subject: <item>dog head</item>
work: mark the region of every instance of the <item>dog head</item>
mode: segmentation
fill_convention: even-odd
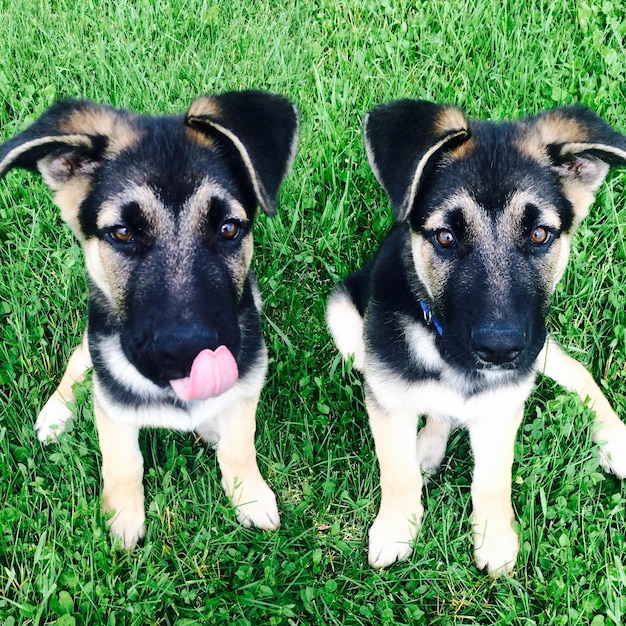
[[[119,337],[124,355],[140,374],[163,387],[171,380],[188,380],[177,390],[193,399],[197,394],[188,387],[194,367],[205,374],[213,367],[230,379],[237,376],[236,362],[241,340],[237,312],[246,283],[252,252],[251,229],[259,206],[266,214],[273,214],[279,187],[295,156],[298,124],[296,110],[285,98],[262,92],[251,91],[201,97],[193,101],[185,115],[142,116],[85,101],[61,101],[50,108],[30,127],[0,147],[0,176],[15,166],[38,171],[54,194],[55,202],[83,247],[90,283],[90,330]],[[223,388],[199,390],[198,395],[217,395]]]
[[[527,370],[532,366],[547,336],[544,323],[551,295],[565,269],[569,255],[570,238],[587,211],[610,166],[626,164],[626,139],[590,111],[581,107],[565,107],[515,122],[498,123],[468,119],[460,109],[419,101],[405,100],[379,106],[368,114],[365,124],[365,140],[370,166],[389,196],[396,220],[410,224],[412,258],[410,262],[417,274],[416,293],[426,313],[435,320],[439,344],[450,362],[464,370]]]

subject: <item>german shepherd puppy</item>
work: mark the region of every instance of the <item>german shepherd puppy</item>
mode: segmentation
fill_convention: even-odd
[[[552,292],[565,270],[572,235],[587,211],[610,166],[626,164],[626,140],[593,113],[581,107],[565,107],[515,122],[496,123],[469,119],[458,108],[405,99],[374,108],[365,119],[365,141],[370,166],[390,198],[396,224],[370,263],[338,285],[328,301],[327,322],[337,347],[345,357],[353,353],[355,366],[364,372],[366,404],[380,468],[381,505],[369,534],[369,563],[382,568],[408,556],[422,517],[422,474],[438,471],[450,431],[455,426],[468,428],[475,463],[472,486],[474,544],[476,564],[496,576],[514,569],[519,540],[512,526],[511,471],[515,436],[538,371],[588,399],[596,412],[595,440],[599,443],[603,467],[621,477],[626,476],[626,429],[584,367],[566,355],[546,333],[545,320]],[[425,427],[416,435],[419,415],[426,416]]]
[[[260,328],[260,296],[250,269],[253,225],[258,207],[272,215],[280,184],[290,168],[296,152],[298,124],[296,108],[282,96],[249,90],[194,99],[185,115],[142,116],[87,101],[67,100],[53,105],[33,125],[0,147],[0,176],[15,166],[39,171],[83,248],[89,281],[88,327],[82,344],[73,353],[60,384],[39,415],[35,426],[41,441],[56,437],[71,414],[65,403],[73,399],[72,386],[93,363],[94,410],[102,456],[103,510],[111,513],[110,529],[125,549],[132,549],[145,532],[143,461],[137,439],[140,427],[163,427],[196,432],[215,446],[224,489],[241,523],[274,530],[280,524],[275,496],[258,471],[254,444],[255,413],[267,366],[267,355]]]

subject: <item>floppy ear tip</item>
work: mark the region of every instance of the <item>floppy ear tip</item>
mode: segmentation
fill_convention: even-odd
[[[276,201],[271,202],[265,201],[261,203],[261,207],[265,215],[269,217],[274,217],[276,214]]]

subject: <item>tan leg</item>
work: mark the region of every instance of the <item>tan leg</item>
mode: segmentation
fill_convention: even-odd
[[[58,387],[41,410],[35,424],[38,439],[43,442],[55,441],[60,433],[64,432],[66,421],[72,417],[72,411],[68,407],[68,403],[76,401],[72,389],[74,383],[83,381],[87,370],[92,366],[87,341],[87,333],[85,333],[82,343],[75,349],[70,358],[65,372]]]
[[[512,571],[518,552],[518,537],[512,526],[514,516],[511,500],[511,474],[514,452],[515,435],[523,417],[523,406],[509,416],[502,416],[498,419],[478,420],[470,423],[469,428],[470,440],[475,462],[471,492],[473,505],[473,525],[475,560],[480,570],[486,568],[493,577]]]
[[[217,435],[216,451],[218,463],[222,474],[222,487],[235,508],[238,521],[245,526],[253,525],[263,530],[274,530],[281,524],[275,495],[260,474],[257,463],[254,439],[256,427],[256,412],[258,401],[258,396],[240,401],[230,410],[219,416],[211,429],[198,428],[199,434],[209,441]]]
[[[108,524],[114,539],[119,539],[123,548],[132,550],[145,533],[145,522],[143,481],[143,461],[138,442],[139,428],[114,421],[105,413],[94,394],[94,409],[102,459],[102,477],[103,481],[102,500],[102,508],[104,512],[112,514]]]
[[[416,438],[418,415],[411,412],[391,415],[382,409],[368,392],[366,399],[366,403],[380,469],[381,502],[378,514],[369,532],[369,562],[372,567],[381,568],[408,557],[412,552],[414,540],[421,521],[423,510],[421,503],[422,479],[417,454]]]
[[[445,455],[447,443],[451,428],[450,424],[442,420],[438,420],[428,417],[425,426],[419,430],[417,438],[417,454],[421,469],[425,476],[425,478],[438,472],[442,461]]]
[[[614,473],[620,478],[626,478],[626,426],[616,414],[589,372],[585,369],[583,365],[565,353],[552,338],[549,338],[540,356],[540,361],[544,366],[543,373],[570,391],[577,393],[584,402],[588,400],[588,405],[595,413],[593,439],[600,446],[600,460],[605,471]]]

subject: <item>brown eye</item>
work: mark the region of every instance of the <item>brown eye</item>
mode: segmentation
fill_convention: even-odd
[[[223,239],[231,241],[238,237],[242,229],[241,223],[234,219],[228,219],[221,224],[219,231],[220,237]]]
[[[456,240],[453,234],[450,230],[446,229],[439,229],[435,234],[435,240],[441,247],[445,248],[449,248],[455,245]]]
[[[548,242],[550,238],[550,233],[544,226],[539,226],[534,228],[530,236],[530,242],[534,245],[542,245]]]
[[[110,237],[115,241],[119,243],[128,243],[134,240],[134,234],[132,230],[124,226],[116,226],[109,231]]]

